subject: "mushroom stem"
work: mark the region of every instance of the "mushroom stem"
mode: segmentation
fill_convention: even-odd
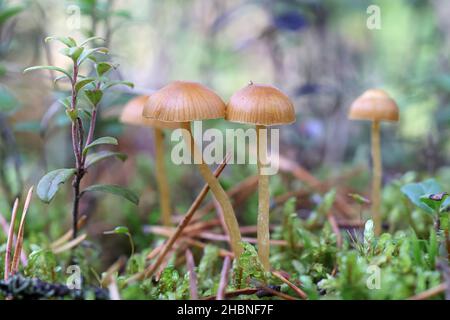
[[[197,164],[200,172],[205,181],[209,185],[210,189],[223,211],[225,221],[230,239],[232,250],[236,259],[238,259],[243,250],[241,242],[241,236],[239,226],[231,202],[219,181],[214,175],[206,163],[204,162],[202,154],[194,142],[190,123],[183,123],[183,134],[186,144],[190,149],[194,159],[201,159],[200,163]]]
[[[372,140],[372,159],[373,163],[372,198],[372,216],[374,223],[375,230],[375,234],[378,235],[381,233],[381,211],[380,213],[381,206],[380,193],[382,177],[382,165],[381,161],[380,138],[380,122],[376,120],[372,122],[372,134],[371,132]]]
[[[265,130],[265,126],[258,125],[256,126],[257,142],[257,146],[258,180],[258,207],[257,230],[257,234],[258,252],[259,258],[266,272],[270,270],[270,264],[269,260],[270,252],[270,241],[269,218],[269,199],[270,195],[269,186],[269,175],[263,174],[262,169],[267,162],[267,136]]]
[[[162,222],[164,226],[171,226],[171,211],[170,196],[169,185],[167,179],[167,174],[165,166],[164,157],[164,132],[160,128],[154,127],[155,146],[156,178],[159,192],[160,196],[161,218]]]

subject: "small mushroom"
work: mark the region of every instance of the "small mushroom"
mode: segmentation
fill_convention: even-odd
[[[173,123],[157,121],[158,120],[147,119],[142,116],[144,105],[148,99],[148,96],[139,96],[134,98],[127,103],[121,114],[120,119],[122,123],[139,126],[144,126],[153,128],[155,141],[155,156],[156,178],[160,195],[161,217],[163,225],[167,226],[171,226],[171,206],[169,186],[167,179],[167,174],[164,159],[165,152],[164,147],[164,134],[163,129],[174,129],[179,127],[179,123]]]
[[[270,250],[269,209],[269,199],[270,195],[269,184],[269,176],[262,173],[263,165],[267,163],[267,136],[265,131],[261,131],[268,126],[281,125],[293,123],[296,119],[293,104],[287,96],[276,88],[271,86],[250,83],[248,86],[238,91],[231,97],[226,109],[226,119],[233,122],[243,123],[256,125],[258,170],[259,175],[258,192],[258,212],[257,231],[258,253],[261,262],[266,270],[270,271],[270,264],[269,260]]]
[[[381,232],[381,214],[380,210],[381,206],[380,192],[382,179],[382,166],[380,144],[380,122],[384,121],[395,122],[399,122],[399,111],[396,103],[385,91],[378,89],[370,89],[365,92],[352,103],[348,117],[350,120],[365,120],[372,121],[372,146],[373,173],[372,182],[372,213],[375,229],[375,234],[379,235]]]
[[[221,118],[225,117],[225,104],[219,96],[206,87],[198,83],[181,81],[176,81],[169,84],[150,96],[144,108],[143,116],[147,118],[168,122],[180,122],[183,129],[183,134],[186,144],[189,146],[194,158],[201,161],[195,161],[203,178],[204,178],[222,209],[230,238],[231,246],[237,260],[242,252],[241,236],[238,223],[230,200],[219,182],[203,159],[202,152],[198,148],[193,140],[191,125],[191,121]]]

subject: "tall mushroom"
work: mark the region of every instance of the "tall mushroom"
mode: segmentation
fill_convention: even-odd
[[[348,117],[352,120],[367,120],[372,122],[372,127],[371,132],[372,142],[371,146],[372,150],[373,169],[372,186],[372,213],[375,229],[375,234],[379,235],[381,232],[381,205],[380,192],[382,180],[382,167],[380,143],[380,122],[384,121],[395,122],[399,122],[399,111],[396,103],[385,91],[378,89],[370,89],[365,92],[352,103]]]
[[[242,252],[241,236],[238,223],[232,206],[229,198],[217,179],[203,159],[202,152],[198,148],[193,140],[191,125],[191,121],[221,118],[225,117],[225,104],[219,96],[206,87],[198,83],[180,81],[176,81],[169,84],[150,96],[144,108],[143,115],[144,117],[166,122],[180,122],[183,129],[183,134],[186,144],[189,146],[201,174],[209,186],[213,194],[223,210],[225,223],[228,229],[232,249],[237,260]]]
[[[144,105],[148,99],[148,96],[139,96],[129,101],[124,108],[121,114],[120,120],[122,123],[139,126],[144,126],[153,128],[154,132],[155,150],[155,165],[156,177],[159,193],[159,199],[161,210],[161,217],[163,225],[167,226],[171,226],[171,206],[169,186],[167,179],[167,174],[164,159],[165,152],[164,143],[164,134],[163,129],[174,129],[179,127],[179,123],[173,123],[157,121],[158,120],[147,119],[142,116]]]
[[[258,170],[259,177],[258,190],[258,212],[257,231],[258,253],[260,259],[265,269],[270,271],[270,264],[269,260],[270,250],[269,209],[269,199],[270,195],[269,186],[269,176],[263,173],[263,165],[267,163],[267,141],[266,126],[283,125],[293,123],[296,119],[293,104],[287,96],[275,87],[250,83],[247,87],[236,92],[231,98],[227,106],[226,117],[229,121],[256,125]]]

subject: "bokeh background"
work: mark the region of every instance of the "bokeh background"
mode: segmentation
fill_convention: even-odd
[[[73,161],[67,119],[57,100],[67,92],[64,84],[54,84],[49,73],[22,74],[23,68],[34,65],[67,65],[67,58],[58,53],[59,46],[55,43],[44,44],[43,39],[49,35],[70,36],[80,40],[92,35],[103,36],[111,52],[111,60],[121,65],[113,77],[134,82],[135,90],[120,89],[110,92],[103,103],[97,135],[104,134],[120,137],[120,149],[130,156],[124,164],[111,161],[89,173],[87,180],[127,185],[142,196],[139,209],[112,197],[86,198],[82,209],[91,215],[90,232],[97,235],[104,246],[117,246],[127,250],[127,240],[104,238],[100,232],[119,224],[131,226],[138,243],[147,236],[140,231],[142,225],[158,223],[159,213],[153,168],[153,138],[150,129],[124,126],[117,121],[124,104],[136,94],[148,94],[173,80],[198,81],[212,88],[226,100],[236,91],[251,81],[275,85],[290,96],[295,105],[297,120],[295,124],[281,128],[282,155],[321,180],[339,181],[341,188],[367,194],[370,186],[370,140],[368,123],[347,121],[347,113],[351,102],[365,90],[372,87],[384,88],[399,103],[401,118],[400,123],[381,126],[385,183],[410,171],[448,177],[450,102],[449,46],[450,42],[450,2],[446,0],[385,0],[381,1],[287,0],[94,0],[63,1],[0,0],[0,177],[1,183],[0,212],[9,212],[13,198],[51,169],[70,166]],[[34,201],[29,226],[32,231],[45,229],[52,238],[60,234],[62,221],[70,222],[70,187],[49,206]],[[176,212],[183,213],[202,186],[202,181],[193,167],[169,165],[170,177]],[[254,166],[234,166],[224,173],[222,183],[230,188],[256,172]],[[282,173],[271,181],[274,195],[298,188],[303,182]],[[238,209],[239,219],[245,224],[255,224],[256,200],[254,194]],[[367,8],[373,4],[379,6],[381,15],[380,29],[370,30],[367,26]],[[205,124],[223,129],[235,126],[219,119]]]

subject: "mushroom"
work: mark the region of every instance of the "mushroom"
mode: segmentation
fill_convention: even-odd
[[[230,238],[230,243],[236,259],[238,259],[242,251],[241,237],[238,223],[230,200],[219,182],[203,159],[202,153],[193,140],[191,125],[191,121],[221,118],[225,117],[225,104],[219,96],[206,87],[198,83],[181,81],[176,81],[169,84],[150,96],[143,110],[143,116],[148,118],[166,122],[180,122],[183,129],[182,133],[186,143],[194,157],[195,161],[202,176],[206,181],[224,213],[224,218]]]
[[[163,122],[155,120],[143,118],[142,115],[144,105],[148,99],[148,96],[139,96],[134,98],[127,103],[121,114],[120,119],[122,123],[139,126],[144,126],[153,128],[154,132],[155,146],[155,156],[156,178],[160,197],[161,217],[163,225],[167,226],[171,226],[171,206],[169,186],[167,179],[167,174],[164,159],[165,152],[164,149],[164,134],[163,129],[174,129],[179,127],[179,124],[175,123]]]
[[[281,125],[289,124],[295,122],[295,113],[293,105],[289,98],[277,88],[270,86],[250,83],[248,86],[238,91],[231,97],[226,109],[226,119],[233,122],[243,123],[256,125],[257,145],[257,158],[259,179],[258,188],[258,210],[257,233],[258,255],[266,271],[270,270],[270,264],[269,260],[270,250],[269,209],[269,176],[263,173],[263,165],[267,163],[267,143],[266,126]]]
[[[372,121],[372,130],[371,134],[372,138],[372,154],[373,166],[372,189],[372,216],[375,228],[375,234],[379,235],[381,231],[381,219],[380,206],[381,208],[380,192],[382,180],[382,166],[380,144],[380,122],[384,121],[395,122],[399,122],[399,111],[396,103],[385,91],[378,89],[370,89],[365,92],[352,103],[348,117],[350,120],[365,120]]]

